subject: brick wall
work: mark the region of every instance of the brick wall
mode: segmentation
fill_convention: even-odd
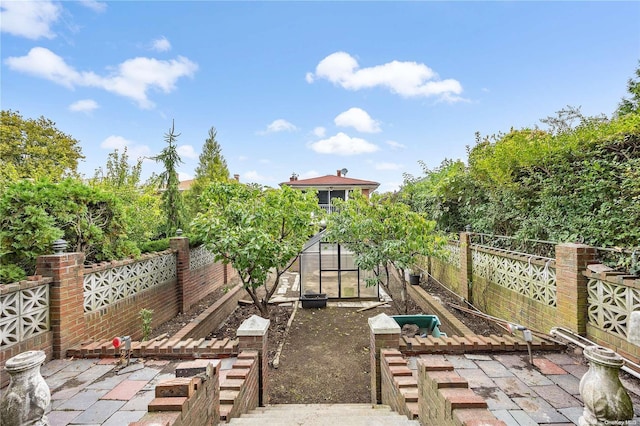
[[[640,276],[633,276],[614,271],[609,268],[601,267],[602,272],[585,271],[584,275],[587,280],[592,279],[609,288],[601,290],[608,303],[600,307],[610,311],[610,305],[614,305],[618,313],[608,325],[607,317],[604,312],[592,311],[593,316],[600,319],[593,322],[589,320],[586,325],[586,337],[598,344],[611,349],[636,364],[640,366],[640,347],[626,340],[623,336],[628,334],[629,317],[620,312],[619,308],[625,305],[623,299],[627,302],[628,309],[634,309],[636,296],[640,290]],[[623,322],[627,330],[625,333],[621,326]],[[638,370],[632,365],[628,363],[629,367]],[[605,329],[606,323],[610,329]]]
[[[148,412],[138,421],[130,424],[130,426],[155,426],[159,425],[172,426],[183,426],[200,425],[205,426],[216,425],[220,423],[219,400],[220,393],[219,388],[220,364],[218,360],[198,360],[180,364],[176,369],[176,378],[165,380],[157,384],[155,390],[155,398],[148,404]]]
[[[155,327],[175,317],[179,311],[178,301],[176,297],[176,280],[151,288],[110,305],[98,311],[85,314],[85,326],[84,339],[97,340],[122,335],[130,335],[134,341],[142,338],[142,323],[139,313],[142,308],[153,310],[152,327]]]
[[[190,270],[190,254],[189,239],[185,237],[176,237],[170,239],[170,247],[177,252],[177,277],[178,281],[177,294],[180,312],[186,312],[199,301],[206,296],[227,284],[237,282],[237,274],[234,273],[229,266],[221,263],[210,263],[199,268]]]
[[[370,331],[370,343],[369,354],[370,352],[371,400],[372,404],[380,404],[382,400],[382,387],[381,383],[382,379],[381,363],[382,349],[399,349],[401,329],[396,322],[385,314],[380,314],[368,320]]]
[[[259,357],[257,351],[242,351],[238,356],[237,360],[233,365],[231,370],[226,372],[225,378],[221,381],[220,402],[220,410],[221,420],[228,422],[230,420],[250,411],[259,405]]]
[[[237,331],[238,343],[238,347],[241,352],[256,353],[258,358],[258,400],[257,405],[264,406],[268,404],[268,329],[270,321],[254,315],[243,323]],[[255,327],[258,322],[257,328],[252,328],[250,332],[246,333],[247,330],[242,328],[248,324],[251,324]]]
[[[85,332],[86,326],[84,315],[83,281],[84,257],[83,253],[65,253],[65,254],[42,256],[38,257],[36,265],[36,274],[52,278],[50,289],[49,309],[51,329],[53,333],[52,344],[52,357],[57,358],[62,358],[68,348],[83,341],[87,337]]]
[[[460,279],[460,270],[459,265],[455,265],[434,257],[429,257],[430,267],[430,274],[437,280],[442,283],[447,283],[453,291],[454,291],[458,294],[463,294],[466,290],[462,285]]]
[[[200,314],[197,318],[193,320],[172,337],[181,339],[194,338],[192,339],[205,338],[213,331],[217,329],[236,308],[240,299],[246,294],[242,285],[237,284],[212,305]]]
[[[451,364],[445,361],[440,363],[428,362],[424,359],[418,359],[417,363],[418,371],[418,406],[420,423],[426,425],[451,426],[473,426],[477,425],[490,426],[507,426],[504,422],[500,421],[488,410],[485,400],[470,389],[466,380],[458,375]]]
[[[50,328],[49,331],[43,332],[29,338],[23,340],[18,343],[7,346],[3,346],[0,352],[0,389],[9,384],[10,378],[9,374],[5,371],[4,366],[7,360],[23,352],[35,350],[45,351],[46,359],[51,359],[53,344],[53,333]],[[0,294],[8,294],[15,291],[48,284],[52,282],[52,278],[39,278],[37,279],[24,281],[8,285],[0,285]]]
[[[411,371],[407,366],[407,361],[397,349],[381,349],[381,393],[382,403],[390,406],[395,411],[405,415],[411,420],[418,418],[418,388],[417,379],[413,376]]]
[[[515,323],[522,324],[532,329],[547,333],[554,326],[559,325],[557,322],[557,312],[556,308],[534,300],[526,296],[491,282],[474,274],[473,277],[473,292],[474,298],[471,302],[485,313]]]
[[[432,274],[436,279],[486,313],[512,322],[521,324],[531,329],[548,333],[553,326],[564,326],[585,335],[586,331],[586,279],[582,274],[587,265],[595,261],[593,248],[580,244],[561,244],[556,247],[556,289],[557,301],[555,307],[528,297],[490,281],[474,272],[469,234],[464,232],[460,236],[460,265],[451,265],[444,261],[434,258],[430,259]],[[491,252],[493,255],[522,260],[519,256],[507,253]],[[470,282],[471,286],[466,285]]]

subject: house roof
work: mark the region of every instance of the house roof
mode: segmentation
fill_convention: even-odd
[[[280,185],[288,185],[292,187],[325,187],[330,186],[359,187],[375,189],[380,185],[378,182],[358,179],[343,177],[345,176],[329,175],[324,176],[298,180],[292,180],[280,183]]]
[[[179,184],[179,188],[178,186],[179,191],[189,190],[195,180],[196,179],[191,179],[189,180],[180,181]]]

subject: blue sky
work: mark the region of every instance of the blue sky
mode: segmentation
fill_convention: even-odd
[[[542,124],[538,121],[568,105],[582,107],[583,113],[612,115],[640,58],[640,2],[304,2],[122,1],[36,2],[3,0],[0,5],[1,47],[1,106],[31,118],[44,116],[53,120],[59,129],[80,141],[85,158],[78,170],[88,177],[104,163],[109,152],[127,145],[130,156],[154,156],[165,146],[164,137],[174,119],[184,166],[179,167],[183,180],[192,177],[209,128],[214,126],[231,174],[239,174],[241,181],[275,186],[295,172],[302,178],[333,174],[338,169],[347,168],[349,177],[379,181],[381,192],[398,189],[404,172],[420,175],[419,159],[434,168],[445,158],[466,159],[466,145],[473,145],[476,130],[484,135]],[[161,169],[148,159],[142,168],[145,176]]]

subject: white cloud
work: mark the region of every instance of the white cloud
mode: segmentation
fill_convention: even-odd
[[[163,52],[171,50],[171,45],[169,41],[163,35],[162,37],[152,41],[152,49],[159,52]]]
[[[23,37],[34,40],[38,39],[42,37],[52,39],[57,35],[50,28],[59,18],[63,7],[51,1],[5,1],[0,4],[0,13],[1,31],[17,36]]]
[[[314,79],[314,77],[313,73],[309,72],[307,72],[305,76],[305,81],[306,79],[307,83],[313,83]]]
[[[264,159],[264,158],[257,161],[261,164],[270,164],[271,162],[272,161],[268,159]]]
[[[291,132],[297,130],[296,126],[284,119],[275,120],[267,126],[266,130],[258,132],[258,134],[264,134],[280,132],[287,131]]]
[[[184,158],[186,158],[193,159],[198,158],[198,154],[194,150],[193,146],[189,145],[182,145],[177,147],[177,151],[180,156]]]
[[[326,154],[349,155],[354,155],[374,152],[380,149],[375,145],[360,138],[353,138],[341,132],[327,139],[324,139],[310,144],[311,149],[317,153]]]
[[[246,156],[239,156],[238,159],[240,161],[246,161],[250,158]]]
[[[75,112],[82,112],[89,113],[100,107],[97,102],[91,99],[83,99],[85,100],[80,100],[73,103],[69,106],[69,110]]]
[[[130,144],[131,142],[121,136],[111,135],[104,140],[101,144],[101,148],[110,149],[115,149],[122,150]]]
[[[375,164],[374,168],[377,170],[398,170],[402,168],[401,164],[392,163],[388,162],[381,162],[383,163],[379,163]]]
[[[397,150],[406,148],[406,146],[405,145],[398,142],[396,141],[390,140],[386,142],[391,148],[393,150]]]
[[[101,148],[112,150],[117,149],[121,154],[127,147],[127,152],[130,162],[135,162],[138,158],[145,157],[149,157],[151,152],[150,148],[146,145],[138,145],[134,142],[127,139],[121,136],[115,135],[111,135],[104,140],[100,145]]]
[[[440,80],[435,72],[425,64],[414,62],[403,62],[395,60],[388,63],[367,68],[360,68],[356,59],[346,52],[336,52],[326,57],[318,63],[314,74],[308,73],[305,80],[310,83],[319,78],[323,78],[348,90],[358,90],[380,86],[388,89],[392,92],[403,97],[423,97],[438,96],[445,100],[452,101],[463,100],[457,96],[462,93],[462,85],[456,80],[452,79]]]
[[[380,126],[378,121],[372,119],[367,112],[360,108],[350,108],[350,109],[338,115],[334,120],[335,124],[340,127],[352,127],[360,132],[371,133],[376,133],[381,131]]]
[[[242,176],[242,180],[251,183],[251,182],[256,183],[262,183],[268,180],[268,178],[264,176],[259,174],[257,171],[253,170],[245,172]]]
[[[147,97],[147,91],[152,88],[160,90],[165,93],[169,93],[175,89],[177,80],[185,76],[192,77],[198,68],[197,64],[184,57],[180,56],[175,59],[166,61],[158,60],[153,58],[139,57],[127,60],[117,66],[111,74],[103,77],[91,72],[79,72],[69,65],[59,56],[48,49],[41,47],[36,47],[31,49],[26,56],[7,58],[5,62],[13,71],[20,71],[38,77],[49,80],[69,88],[77,86],[96,87],[132,99],[142,108],[151,108],[155,105]]]
[[[320,126],[317,127],[313,129],[313,134],[317,137],[324,137],[326,134],[326,130],[324,127]]]
[[[94,0],[80,0],[80,4],[94,11],[94,12],[101,13],[105,12],[107,8],[107,3]]]
[[[187,173],[178,171],[178,177],[179,181],[183,181],[195,179],[193,178],[195,177]]]

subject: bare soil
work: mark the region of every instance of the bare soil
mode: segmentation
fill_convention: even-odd
[[[291,306],[271,305],[268,349],[270,392],[270,404],[295,403],[370,403],[370,371],[368,319],[382,312],[392,315],[405,313],[400,291],[401,287],[397,282],[391,285],[390,291],[394,301],[391,308],[380,307],[358,313],[356,308],[329,307],[322,309],[297,309],[291,327],[287,332],[286,326],[293,310]],[[436,283],[421,283],[425,289],[442,300],[443,306],[447,308],[472,330],[479,334],[502,334],[505,332],[490,321],[450,308],[449,303],[459,304],[459,299]],[[152,337],[166,333],[173,335],[222,296],[224,290],[220,289],[202,300],[188,312],[180,315],[154,329]],[[243,321],[253,315],[261,315],[256,307],[251,305],[238,307],[217,330],[212,331],[208,338],[235,338],[236,330]],[[413,314],[423,313],[418,305],[408,299],[406,313]],[[278,368],[273,368],[273,361],[281,344],[283,345]]]
[[[278,369],[271,368],[269,373],[270,387],[269,391],[270,403],[274,404],[297,403],[366,403],[371,401],[369,372],[370,368],[368,319],[373,311],[356,312],[356,308],[327,307],[323,309],[298,309],[293,321],[281,355]]]

